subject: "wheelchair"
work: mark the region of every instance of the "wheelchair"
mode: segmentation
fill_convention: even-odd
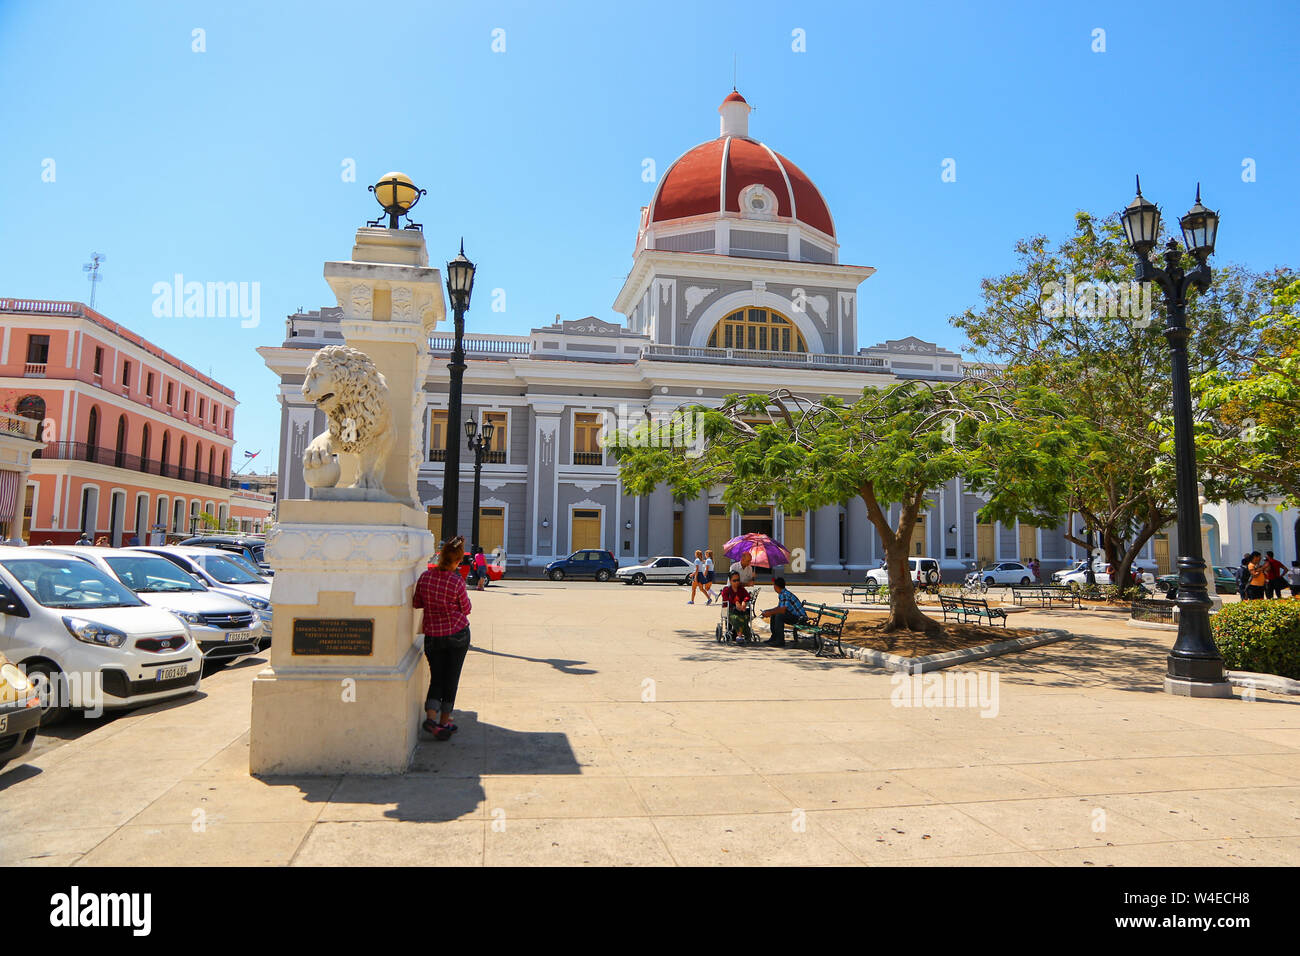
[[[726,603],[721,601],[720,620],[715,629],[715,640],[720,643],[737,643],[742,642],[742,634],[733,627],[730,617],[729,607]],[[748,624],[750,636],[750,643],[758,643],[754,628],[757,617],[756,603],[761,589],[756,587],[749,590],[750,596],[748,607]]]

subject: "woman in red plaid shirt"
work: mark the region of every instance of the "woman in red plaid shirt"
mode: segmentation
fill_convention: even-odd
[[[425,652],[430,671],[430,684],[425,703],[426,719],[421,726],[439,741],[447,741],[458,728],[451,718],[463,663],[470,644],[469,614],[471,606],[464,580],[458,570],[465,550],[463,537],[458,536],[444,545],[435,566],[429,568],[419,578],[414,589],[413,606],[423,609],[422,630],[425,636]]]

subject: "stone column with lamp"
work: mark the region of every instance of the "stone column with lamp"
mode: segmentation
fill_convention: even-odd
[[[301,391],[326,416],[328,428],[308,444],[301,463],[310,498],[278,501],[277,521],[267,538],[266,554],[275,571],[272,590],[274,639],[270,665],[254,679],[249,772],[266,775],[405,772],[416,746],[427,682],[419,613],[412,606],[413,587],[436,547],[417,495],[416,476],[422,453],[422,388],[429,369],[428,337],[445,313],[440,271],[429,267],[423,234],[417,225],[397,226],[422,195],[403,174],[389,173],[372,189],[388,217],[358,229],[350,261],[326,262],[323,273],[343,310],[344,345],[323,347],[312,359]]]

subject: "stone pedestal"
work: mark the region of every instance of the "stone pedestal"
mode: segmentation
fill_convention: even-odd
[[[435,546],[421,512],[399,504],[288,500],[280,503],[280,519],[268,537],[267,554],[277,569],[272,588],[274,638],[270,666],[254,678],[250,770],[254,774],[405,773],[415,747],[428,677],[419,625],[421,612],[411,607],[413,588]],[[349,642],[333,646],[313,640],[314,621],[372,622],[369,654]]]
[[[267,539],[267,558],[276,571],[272,587],[273,635],[270,667],[258,674],[253,686],[250,772],[271,775],[405,773],[417,742],[428,678],[418,611],[412,607],[413,588],[436,547],[417,491],[416,474],[423,450],[424,383],[429,367],[428,335],[445,315],[440,270],[429,268],[424,239],[419,231],[365,227],[358,231],[351,261],[327,262],[323,271],[343,311],[341,327],[346,344],[373,363],[374,382],[381,376],[388,398],[370,398],[385,414],[348,419],[348,429],[365,428],[367,422],[391,421],[392,441],[372,458],[381,462],[382,487],[354,487],[343,464],[315,466],[313,498],[280,500],[276,525]],[[338,399],[333,389],[312,400]]]

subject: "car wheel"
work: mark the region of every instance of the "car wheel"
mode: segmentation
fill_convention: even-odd
[[[638,585],[643,585],[646,581],[646,577],[644,573],[638,572],[631,577],[631,583]]]
[[[612,575],[608,569],[602,569],[596,572],[595,579],[600,582],[605,582],[609,581]]]
[[[55,665],[39,662],[28,667],[27,674],[37,691],[42,702],[39,726],[43,728],[53,727],[66,720],[71,714],[71,707],[52,705],[50,701],[66,700],[66,684],[63,674]]]
[[[679,581],[679,584],[689,586],[693,582],[694,578],[694,574],[687,574],[683,579]]]
[[[985,586],[994,586],[996,583],[995,579],[991,576],[987,576],[984,580]]]
[[[1031,582],[1030,578],[1026,576],[1021,578],[1020,584],[1023,586],[1028,586]]]
[[[548,573],[551,581],[562,581],[565,576],[563,569],[554,569]]]

